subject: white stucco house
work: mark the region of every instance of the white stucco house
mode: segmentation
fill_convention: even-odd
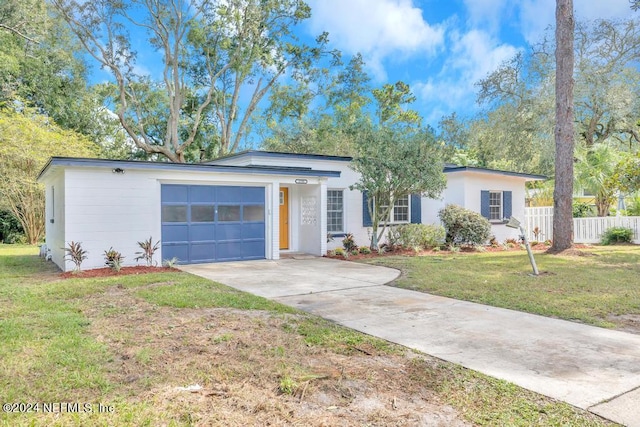
[[[137,242],[150,238],[161,242],[156,261],[176,258],[182,263],[195,263],[260,259],[279,259],[282,253],[299,252],[320,255],[341,244],[341,237],[352,232],[358,245],[367,245],[369,238],[370,220],[362,193],[348,188],[358,180],[358,175],[349,166],[352,159],[348,157],[256,151],[247,151],[202,164],[192,164],[53,157],[37,177],[46,189],[46,244],[54,263],[65,271],[72,269],[70,261],[64,259],[64,248],[71,241],[81,242],[88,255],[82,269],[105,267],[104,251],[112,247],[125,256],[124,265],[135,265],[135,253],[140,251]],[[397,202],[392,213],[391,223],[438,223],[437,211],[447,204],[453,203],[481,213],[491,221],[494,235],[499,240],[517,236],[517,231],[505,227],[503,219],[512,216],[523,218],[525,203],[525,181],[545,179],[541,176],[478,168],[446,165],[447,187],[439,201],[413,195]],[[328,243],[327,235],[335,236],[334,240]]]

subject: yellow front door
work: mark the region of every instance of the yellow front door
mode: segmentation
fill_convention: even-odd
[[[279,207],[280,227],[280,243],[279,247],[282,251],[282,249],[289,249],[289,213],[288,192],[288,188],[280,187],[279,200],[280,209]]]

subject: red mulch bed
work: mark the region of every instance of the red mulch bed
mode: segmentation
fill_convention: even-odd
[[[482,253],[471,247],[461,247],[459,252],[454,252],[446,250],[435,251],[431,250],[417,252],[409,249],[399,249],[379,254],[374,252],[370,254],[349,255],[348,260],[357,260],[382,257],[387,256],[430,256],[447,255],[469,253]],[[485,252],[525,251],[518,245],[506,250],[503,246],[484,246]],[[536,244],[538,245],[532,246],[532,250],[539,252],[547,251],[551,246],[541,243]],[[593,246],[582,244],[574,244],[571,249],[591,249]],[[344,260],[345,258],[341,255],[325,255],[329,258]]]
[[[119,276],[154,273],[178,271],[177,269],[165,267],[137,266],[132,267],[122,267],[120,271],[117,272],[108,267],[88,270],[83,270],[79,272],[65,272],[60,274],[60,277],[67,279],[70,278],[91,278],[102,277]]]

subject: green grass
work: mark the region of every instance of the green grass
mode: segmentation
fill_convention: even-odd
[[[587,251],[594,255],[588,256],[562,256],[536,253],[535,258],[542,275],[537,277],[530,276],[531,268],[525,251],[484,253],[467,253],[437,256],[380,258],[371,262],[400,269],[405,273],[395,284],[400,287],[449,297],[558,318],[582,322],[603,327],[616,327],[615,318],[609,316],[626,315],[640,315],[640,246],[620,246],[616,247],[596,247]]]
[[[67,414],[61,416],[0,413],[0,426],[31,425],[189,425],[188,407],[174,406],[167,413],[159,413],[153,401],[140,401],[130,395],[126,385],[114,382],[108,370],[117,356],[90,332],[91,322],[83,313],[89,299],[115,287],[124,289],[132,295],[155,305],[172,307],[176,310],[215,307],[227,307],[243,310],[266,310],[283,319],[286,332],[301,336],[311,352],[335,352],[348,357],[363,346],[380,354],[400,355],[404,349],[384,341],[300,312],[260,297],[252,296],[189,274],[177,272],[98,278],[59,279],[53,266],[36,257],[37,248],[26,246],[0,245],[0,384],[0,402],[73,402],[114,405],[115,413]],[[469,420],[480,425],[606,425],[600,421],[564,404],[554,402],[510,384],[446,363],[436,367],[416,362],[413,368],[397,376],[412,375],[437,393],[439,399],[455,407]],[[623,264],[637,277],[637,252],[627,253],[619,251],[598,258],[598,262],[619,266]],[[140,366],[155,366],[163,354],[144,340],[131,355]],[[288,386],[285,373],[304,383],[307,373],[298,360],[282,367],[284,386]],[[446,265],[451,260],[442,259],[386,259],[385,262],[401,264],[407,269],[414,261],[423,266]],[[116,306],[101,307],[102,313],[112,316],[126,316],[127,312]],[[213,338],[214,343],[222,344],[234,341],[234,334],[227,332]],[[486,257],[506,269],[516,258]],[[125,338],[138,339],[135,330],[116,331]],[[274,354],[285,356],[287,348],[274,346]],[[530,280],[517,268],[510,273],[515,277]],[[563,263],[550,258],[549,263]],[[590,258],[579,262],[595,262]]]

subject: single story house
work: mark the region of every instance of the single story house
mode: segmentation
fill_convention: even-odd
[[[72,241],[81,242],[88,255],[82,269],[99,268],[105,265],[104,252],[112,247],[124,255],[124,265],[135,265],[134,257],[140,250],[137,242],[150,238],[161,243],[155,261],[177,258],[182,263],[196,263],[280,258],[281,253],[298,252],[320,255],[341,244],[341,237],[352,232],[358,245],[368,244],[371,225],[363,193],[348,188],[358,180],[358,174],[350,168],[351,157],[254,151],[246,151],[206,163],[196,164],[53,157],[39,174],[38,181],[44,184],[46,197],[46,245],[53,262],[66,272],[74,267],[65,257],[64,247]],[[414,195],[397,201],[392,213],[391,223],[438,223],[437,212],[447,204],[453,203],[481,213],[491,221],[494,235],[499,240],[517,236],[517,231],[505,227],[503,219],[512,216],[523,218],[525,203],[525,181],[545,179],[541,176],[478,168],[446,165],[447,187],[439,201]]]

